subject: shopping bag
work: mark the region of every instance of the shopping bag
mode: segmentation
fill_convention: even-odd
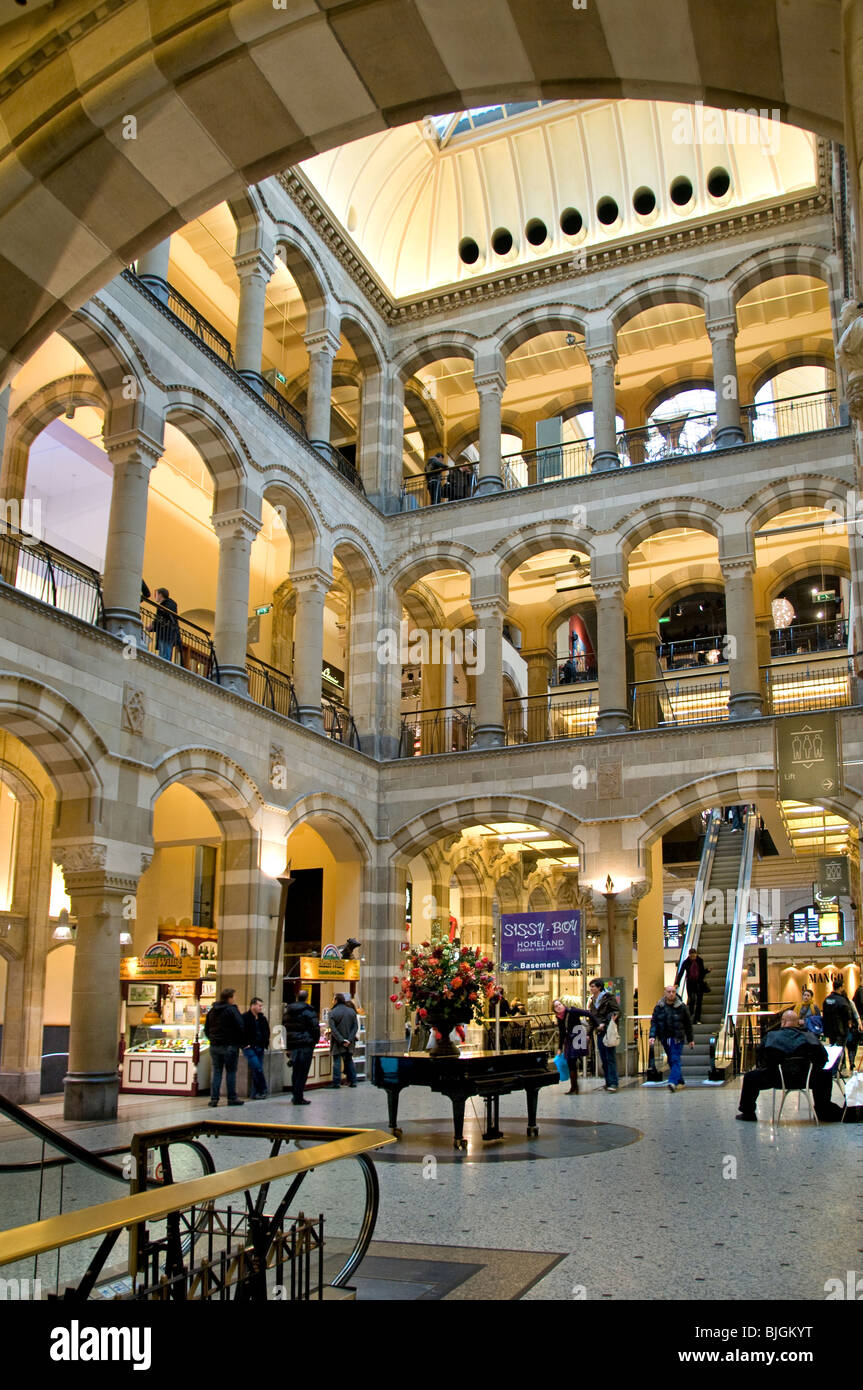
[[[570,1080],[569,1067],[566,1059],[562,1053],[556,1055],[554,1059],[554,1064],[558,1071],[560,1081],[566,1081]]]
[[[847,1080],[845,1084],[845,1101],[847,1108],[863,1106],[863,1072],[854,1072]]]

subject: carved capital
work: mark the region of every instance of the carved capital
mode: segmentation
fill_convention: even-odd
[[[292,572],[289,577],[297,598],[315,594],[326,596],[329,592],[333,585],[333,576],[318,568],[311,568],[301,572]]]
[[[309,332],[304,337],[304,343],[310,356],[328,355],[334,359],[340,348],[340,336],[330,329],[325,328]]]
[[[249,251],[237,255],[233,258],[238,277],[241,281],[257,276],[267,284],[274,273],[275,267],[274,260],[261,248],[255,248]]]
[[[132,686],[129,682],[124,682],[122,717],[122,726],[126,731],[136,735],[143,735],[146,709],[144,692]]]
[[[257,536],[261,528],[261,520],[245,509],[211,515],[211,523],[220,541],[227,540],[246,539],[251,543]]]
[[[735,316],[709,320],[706,324],[706,329],[711,342],[734,342],[737,334],[737,324]]]
[[[506,388],[506,377],[498,371],[492,371],[475,375],[474,380],[475,387],[479,395],[496,395],[501,398]]]

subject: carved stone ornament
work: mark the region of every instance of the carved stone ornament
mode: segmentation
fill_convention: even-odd
[[[127,682],[124,687],[122,714],[122,725],[125,730],[135,735],[143,735],[145,715],[145,699],[143,691],[135,688]]]
[[[845,301],[840,314],[837,352],[848,379],[848,396],[851,413],[857,419],[863,418],[863,304],[853,301]]]
[[[623,795],[622,780],[622,762],[597,762],[597,775],[596,786],[597,798],[601,800],[613,800],[618,799]]]
[[[64,875],[104,870],[107,860],[107,845],[98,843],[56,847],[53,852],[63,871]]]

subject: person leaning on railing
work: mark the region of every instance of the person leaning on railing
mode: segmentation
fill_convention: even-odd
[[[442,485],[446,474],[446,466],[442,453],[435,453],[428,459],[426,467],[426,479],[430,506],[438,505],[441,500]]]
[[[147,631],[154,634],[159,656],[169,661],[173,660],[174,650],[180,648],[180,633],[177,604],[170,596],[167,588],[157,588],[153,596],[157,607],[153,622],[147,626]]]

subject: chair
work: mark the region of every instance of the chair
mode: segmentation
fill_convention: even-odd
[[[789,1093],[797,1091],[798,1099],[797,1109],[799,1114],[801,1094],[805,1096],[809,1110],[810,1117],[817,1125],[819,1121],[815,1113],[810,1084],[813,1063],[796,1062],[792,1060],[778,1066],[781,1088],[772,1088],[772,1124],[780,1122],[785,1102]],[[778,1118],[775,1112],[776,1089],[781,1089],[782,1095]]]

